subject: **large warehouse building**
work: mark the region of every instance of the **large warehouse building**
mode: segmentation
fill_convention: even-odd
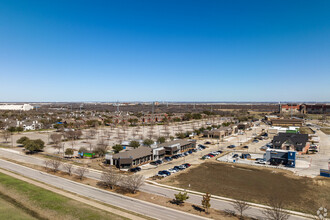
[[[0,110],[9,110],[24,111],[28,111],[33,109],[34,107],[32,105],[28,104],[19,105],[15,104],[4,104],[0,105]]]

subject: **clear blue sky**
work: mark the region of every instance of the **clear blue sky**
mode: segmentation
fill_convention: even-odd
[[[215,1],[199,0],[129,0],[111,1],[29,0],[0,0],[0,101],[133,101],[137,100],[146,101],[161,100],[174,101],[330,101],[330,1],[278,0],[240,0]]]

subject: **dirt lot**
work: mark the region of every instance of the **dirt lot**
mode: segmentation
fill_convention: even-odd
[[[328,135],[330,135],[330,128],[321,128],[320,130],[324,133]]]
[[[187,187],[190,183],[190,189],[195,191],[206,192],[216,195],[237,199],[245,200],[263,204],[267,204],[269,198],[274,196],[282,198],[285,203],[287,209],[295,210],[308,213],[314,213],[322,205],[330,204],[330,178],[315,178],[299,177],[294,175],[288,171],[263,168],[251,167],[243,165],[235,165],[216,162],[206,162],[197,167],[191,169],[187,172],[177,175],[169,177],[159,181],[160,183],[178,187]]]
[[[313,130],[311,128],[307,127],[300,127],[299,131],[300,131],[301,134],[314,134]]]

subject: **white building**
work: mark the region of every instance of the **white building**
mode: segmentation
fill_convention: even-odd
[[[0,105],[0,110],[11,110],[28,111],[33,109],[33,106],[29,104],[18,105],[12,104],[7,104],[3,105]]]

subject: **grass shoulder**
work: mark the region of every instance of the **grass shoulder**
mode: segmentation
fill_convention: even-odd
[[[113,219],[117,220],[127,219],[122,217],[115,214],[111,213],[89,206],[85,204],[47,190],[34,185],[1,173],[0,174],[0,193],[10,198],[16,202],[15,206],[21,209],[28,210],[39,215],[38,218],[45,219]]]

